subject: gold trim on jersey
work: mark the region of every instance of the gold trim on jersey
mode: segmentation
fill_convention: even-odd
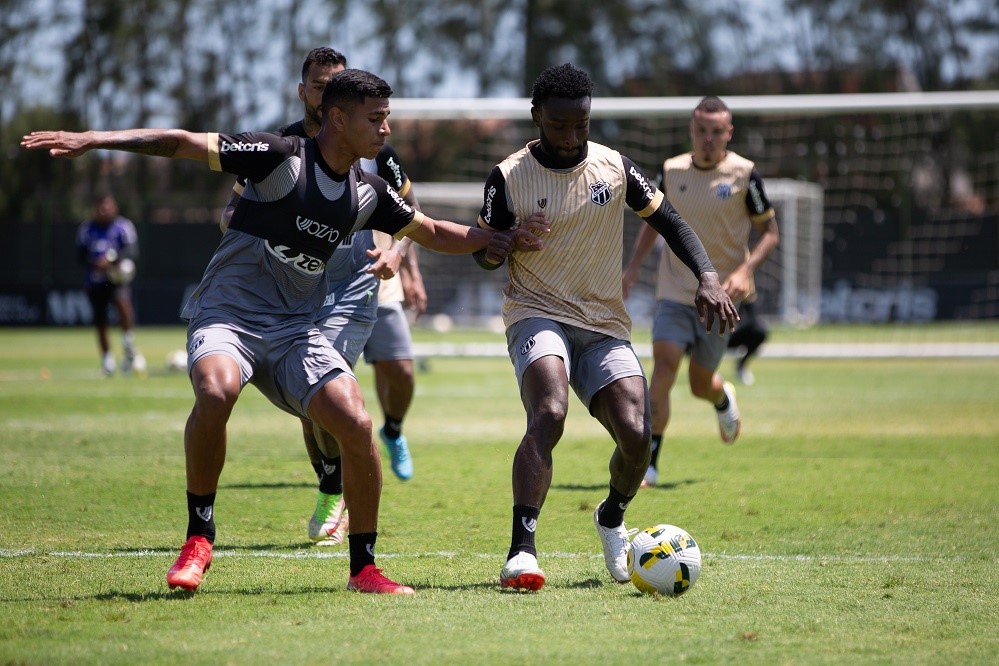
[[[422,225],[425,218],[425,215],[420,211],[414,210],[414,216],[412,221],[394,235],[395,239],[400,240],[406,236],[417,228]]]
[[[222,170],[220,159],[219,146],[219,133],[215,132],[210,132],[206,134],[207,139],[208,163],[211,170],[221,172]]]

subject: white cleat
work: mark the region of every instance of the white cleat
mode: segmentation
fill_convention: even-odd
[[[729,382],[724,382],[723,389],[728,400],[728,407],[723,410],[716,410],[719,426],[720,435],[723,442],[727,444],[733,444],[738,437],[741,429],[741,416],[737,405],[735,389],[733,384]]]
[[[539,566],[535,555],[522,551],[515,554],[509,559],[501,570],[500,579],[501,587],[522,590],[536,591],[541,589],[545,582],[545,576]]]
[[[612,577],[619,583],[626,583],[630,581],[627,564],[627,558],[630,547],[629,533],[623,522],[620,526],[611,528],[602,526],[599,522],[599,513],[606,500],[600,502],[594,511],[593,518],[596,530],[601,539],[606,566]]]

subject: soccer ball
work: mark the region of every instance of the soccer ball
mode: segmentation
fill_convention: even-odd
[[[639,532],[633,540],[627,558],[628,572],[633,583],[641,592],[648,594],[659,594],[669,596],[678,596],[688,591],[698,578],[701,567],[701,552],[696,542],[685,530],[672,525],[660,524]]]
[[[183,350],[178,349],[170,352],[166,355],[165,364],[167,371],[172,372],[181,372],[187,370],[187,353]]]
[[[126,285],[132,282],[135,276],[136,267],[133,260],[125,258],[113,263],[109,264],[107,271],[108,280],[113,284],[118,285]]]

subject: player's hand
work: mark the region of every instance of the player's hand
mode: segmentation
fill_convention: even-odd
[[[414,270],[405,266],[400,272],[403,287],[404,299],[404,305],[414,312],[417,319],[426,312],[427,306],[427,296],[425,286],[422,279],[422,275],[419,270]]]
[[[65,157],[70,158],[79,156],[88,151],[90,147],[87,132],[79,133],[59,131],[36,131],[23,136],[20,144],[23,149],[32,150],[48,149],[50,156],[55,157]]]
[[[380,248],[366,251],[368,257],[372,259],[373,263],[365,272],[384,280],[390,279],[396,275],[402,262],[402,257],[400,253],[394,250],[384,250]]]
[[[718,333],[723,334],[727,326],[730,331],[734,331],[739,318],[736,308],[731,299],[721,286],[717,273],[708,272],[701,275],[695,298],[695,304],[700,318],[705,324],[705,330],[711,332],[714,327],[715,318],[718,317]]]
[[[749,296],[751,283],[751,273],[742,266],[731,273],[722,284],[722,287],[729,296],[735,302],[742,302]]]
[[[531,214],[526,222],[519,227],[531,233],[540,238],[542,238],[550,232],[550,223],[547,219],[545,214],[539,211]]]

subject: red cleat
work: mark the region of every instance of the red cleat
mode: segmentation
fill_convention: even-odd
[[[209,569],[212,561],[212,543],[202,536],[192,536],[185,542],[177,559],[167,574],[167,584],[171,590],[179,587],[190,592],[196,591],[200,584],[204,573]]]
[[[380,569],[373,564],[368,564],[355,576],[350,576],[346,589],[365,593],[386,594],[414,594],[413,588],[394,582],[383,575]]]

